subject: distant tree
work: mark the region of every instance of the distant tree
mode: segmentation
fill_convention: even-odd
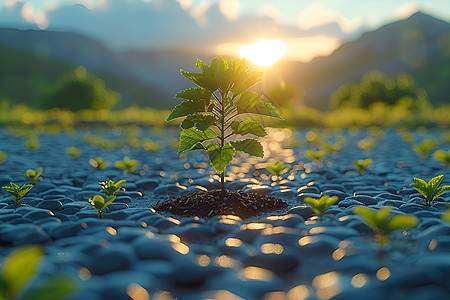
[[[120,95],[112,90],[106,88],[104,81],[88,73],[84,67],[79,66],[72,73],[62,76],[55,84],[49,93],[44,99],[42,104],[43,108],[51,108],[56,107],[69,109],[74,111],[84,109],[93,109],[97,110],[102,109],[110,109],[114,107],[120,99]]]
[[[343,85],[334,92],[331,97],[331,105],[335,108],[345,106],[368,108],[375,103],[380,102],[389,105],[403,105],[412,108],[416,108],[428,103],[426,96],[426,92],[423,88],[418,86],[412,76],[408,74],[404,74],[400,75],[396,78],[392,78],[384,73],[375,70],[364,74],[358,84]]]

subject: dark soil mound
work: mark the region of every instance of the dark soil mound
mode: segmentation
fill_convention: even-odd
[[[247,193],[240,191],[232,191],[226,190],[224,198],[220,198],[221,190],[213,190],[211,191],[203,191],[183,196],[174,200],[171,199],[153,206],[156,211],[167,211],[178,215],[187,216],[210,217],[216,215],[236,215],[243,219],[258,215],[260,213],[267,211],[275,210],[287,207],[288,205],[280,199],[274,197],[261,195],[254,193]]]

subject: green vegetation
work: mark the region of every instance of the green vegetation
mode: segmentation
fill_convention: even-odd
[[[442,150],[437,150],[433,155],[434,159],[438,160],[439,161],[446,167],[450,167],[450,150],[446,151]]]
[[[435,140],[429,139],[425,139],[419,144],[413,145],[413,149],[422,159],[426,159],[431,151],[437,146],[437,142]]]
[[[35,171],[36,170],[29,169],[27,170],[25,175],[28,179],[32,185],[37,185],[38,181],[39,180],[41,179],[40,176],[43,170],[44,169],[40,168],[39,169]]]
[[[353,163],[358,172],[362,175],[369,166],[373,162],[372,159],[368,158],[369,159],[360,159]]]
[[[134,172],[137,168],[139,166],[139,162],[136,160],[132,160],[128,157],[124,157],[122,161],[116,161],[115,163],[115,167],[120,169],[124,171],[125,173],[130,174]]]
[[[316,164],[320,163],[325,156],[326,155],[326,151],[324,150],[312,151],[314,150],[307,150],[306,152],[306,156],[316,163]]]
[[[414,178],[415,183],[409,184],[416,189],[425,199],[424,205],[430,206],[432,201],[439,196],[448,190],[450,190],[450,186],[448,185],[440,187],[443,179],[444,175],[440,175],[433,178],[427,183],[423,180],[418,178]]]
[[[35,151],[39,150],[41,146],[39,139],[36,137],[32,137],[28,139],[27,139],[24,145],[28,150]]]
[[[97,157],[97,158],[89,160],[89,164],[93,167],[100,170],[104,170],[109,164],[108,162],[103,160],[101,157]]]
[[[99,182],[100,185],[104,192],[106,196],[115,196],[116,194],[121,188],[126,181],[127,180],[121,180],[116,183],[114,181],[110,180],[109,181],[101,182]]]
[[[186,100],[175,107],[167,118],[167,122],[177,118],[184,117],[181,127],[180,141],[178,150],[178,154],[194,150],[205,150],[209,157],[210,163],[217,173],[221,174],[222,197],[225,191],[225,170],[236,152],[243,152],[253,156],[264,157],[263,147],[258,140],[251,138],[239,139],[249,134],[258,137],[265,137],[267,133],[262,125],[251,119],[241,119],[248,114],[253,114],[281,119],[271,104],[264,101],[263,96],[246,90],[262,80],[263,73],[249,70],[245,59],[229,60],[223,57],[212,59],[210,66],[197,59],[197,65],[201,73],[192,73],[181,70],[181,74],[198,86],[179,92],[175,97]]]
[[[0,151],[0,163],[2,163],[6,160],[7,156],[6,152]]]
[[[401,229],[416,227],[419,221],[415,216],[409,215],[401,215],[401,214],[393,216],[390,215],[391,207],[384,207],[377,210],[370,208],[362,206],[358,206],[353,209],[354,213],[360,216],[363,221],[369,226],[371,227],[374,233],[374,239],[380,246],[383,249],[385,245],[389,242],[388,235],[392,232]]]
[[[11,198],[13,200],[19,205],[23,202],[23,198],[33,187],[33,185],[27,184],[23,184],[23,185],[19,187],[19,186],[12,182],[10,182],[10,186],[5,186],[1,188],[15,197]]]
[[[288,167],[282,162],[280,161],[275,164],[268,164],[266,165],[266,169],[274,175],[278,177],[283,173],[287,171]]]
[[[331,100],[332,104],[336,107],[349,106],[355,107],[368,108],[375,103],[380,102],[389,105],[402,105],[408,108],[419,109],[425,106],[429,105],[426,99],[426,94],[425,90],[417,85],[412,76],[405,74],[400,75],[394,79],[379,71],[371,71],[362,76],[358,84],[349,85],[345,85],[341,87],[332,95]]]
[[[78,148],[73,146],[69,146],[71,147],[66,148],[66,153],[70,155],[72,159],[77,159],[81,154],[81,150]]]
[[[444,214],[442,214],[441,218],[445,221],[450,223],[450,209],[447,209]]]
[[[308,197],[306,197],[302,200],[309,205],[316,214],[320,216],[320,219],[322,219],[322,216],[325,211],[338,200],[338,196],[333,196],[331,197],[327,195],[322,195],[319,199]]]
[[[49,299],[60,300],[65,299],[78,290],[76,283],[73,279],[66,276],[56,275],[51,276],[38,285],[34,286],[30,285],[38,273],[44,254],[41,248],[37,246],[26,246],[16,249],[5,257],[1,264],[0,291],[0,300],[45,300]]]
[[[91,204],[93,208],[97,209],[96,215],[97,213],[98,218],[103,218],[104,216],[104,212],[103,212],[106,207],[113,202],[116,197],[117,196],[107,196],[105,200],[101,195],[97,195],[89,199],[89,203]]]

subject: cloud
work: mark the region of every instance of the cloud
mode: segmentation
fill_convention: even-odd
[[[271,18],[275,20],[278,20],[280,16],[280,11],[279,13],[278,9],[271,5],[267,5],[269,4],[261,6],[258,10],[258,14],[261,16],[265,16]]]
[[[239,12],[240,4],[239,0],[220,0],[219,5],[219,9],[222,14],[230,20],[233,20],[237,18]]]
[[[355,30],[361,26],[363,22],[361,17],[357,17],[351,20],[348,19],[338,12],[332,10],[319,3],[315,2],[310,5],[301,12],[298,17],[299,21],[299,27],[304,30],[305,30],[335,22],[338,23],[344,32],[349,33]]]
[[[397,18],[402,19],[406,18],[410,16],[420,10],[417,4],[412,2],[409,2],[399,7],[395,10],[395,14]]]

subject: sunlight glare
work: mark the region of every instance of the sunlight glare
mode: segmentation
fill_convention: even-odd
[[[272,65],[284,55],[287,49],[287,47],[285,43],[279,40],[260,40],[250,44],[244,45],[240,47],[239,52],[241,57],[244,57],[250,60],[256,64],[264,67]]]

